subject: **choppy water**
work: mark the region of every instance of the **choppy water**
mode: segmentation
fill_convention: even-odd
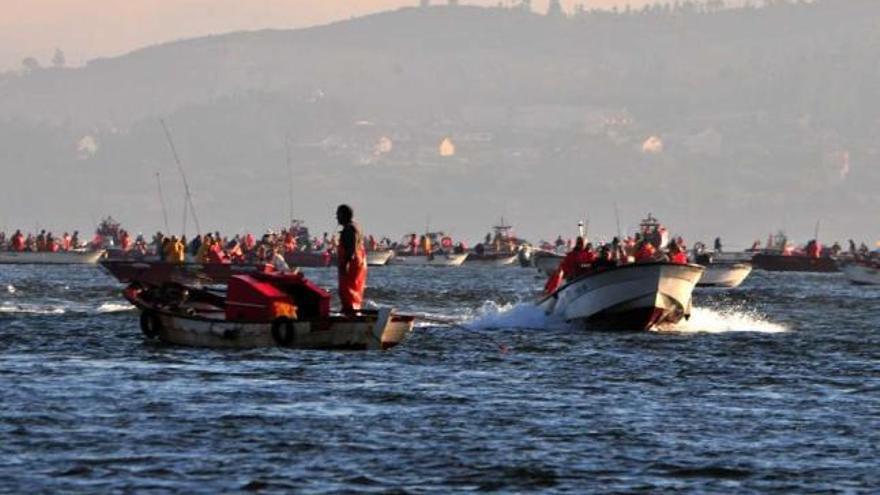
[[[369,299],[410,312],[457,320],[462,326],[420,326],[409,342],[387,353],[268,350],[228,351],[177,348],[143,341],[134,313],[118,297],[119,286],[95,267],[0,267],[0,492],[90,493],[113,491],[213,493],[243,489],[284,492],[394,492],[527,491],[876,492],[880,487],[880,337],[878,333],[880,289],[853,287],[838,275],[754,274],[740,290],[698,292],[693,319],[673,333],[612,334],[577,331],[547,319],[524,302],[543,284],[531,269],[371,269]],[[329,286],[333,271],[308,272]]]

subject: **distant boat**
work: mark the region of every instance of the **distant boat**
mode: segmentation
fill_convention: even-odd
[[[503,216],[500,223],[493,227],[494,234],[489,241],[477,245],[474,249],[470,251],[466,260],[467,263],[477,263],[494,266],[506,266],[515,264],[519,258],[521,249],[527,245],[526,241],[518,238],[514,235],[512,226],[505,223]]]
[[[840,270],[853,284],[860,285],[880,285],[880,265],[875,261],[862,260],[858,261],[853,260],[839,263]]]
[[[765,252],[753,255],[752,262],[754,268],[767,271],[788,272],[817,272],[822,273],[839,272],[837,262],[834,258],[825,256],[817,258],[797,254],[787,255],[781,253]]]
[[[461,266],[469,255],[467,253],[461,254],[456,254],[452,253],[446,254],[437,253],[430,256],[422,255],[414,255],[406,253],[395,253],[394,257],[388,263],[394,265],[419,266],[437,266],[454,267]]]
[[[706,268],[699,282],[698,287],[736,288],[742,284],[752,271],[751,263],[731,260],[741,259],[738,253],[731,253],[726,256],[722,253],[716,252],[703,252],[701,243],[696,244],[693,257],[695,263]]]
[[[15,251],[0,251],[0,264],[30,264],[53,265],[68,265],[77,264],[94,265],[105,255],[105,250],[72,250],[70,251],[47,252]]]
[[[704,266],[705,270],[698,284],[698,287],[711,287],[734,288],[740,286],[752,271],[752,266],[747,263],[734,263],[712,262]]]

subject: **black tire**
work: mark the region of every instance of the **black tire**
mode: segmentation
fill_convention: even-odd
[[[140,314],[140,327],[144,335],[148,338],[152,339],[158,337],[161,329],[161,322],[157,314],[153,311],[145,310]]]
[[[293,321],[285,317],[280,317],[273,321],[271,330],[273,339],[275,343],[281,346],[289,346],[293,341],[295,335]]]

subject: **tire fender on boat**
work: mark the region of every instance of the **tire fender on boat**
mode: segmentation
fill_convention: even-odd
[[[279,317],[273,321],[271,331],[273,339],[278,345],[285,346],[292,344],[295,336],[293,321],[291,319],[284,317]]]
[[[140,327],[144,335],[148,338],[154,338],[158,337],[162,326],[158,314],[152,311],[144,310],[140,316]]]

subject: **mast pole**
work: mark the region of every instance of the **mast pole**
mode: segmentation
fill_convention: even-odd
[[[185,236],[186,213],[186,205],[188,204],[190,210],[191,210],[195,225],[196,223],[197,234],[201,236],[201,231],[199,221],[197,217],[190,190],[187,178],[178,154],[170,132],[164,120],[160,119],[160,123],[163,129],[173,155],[183,182],[186,196],[186,202],[184,210],[184,234]]]

